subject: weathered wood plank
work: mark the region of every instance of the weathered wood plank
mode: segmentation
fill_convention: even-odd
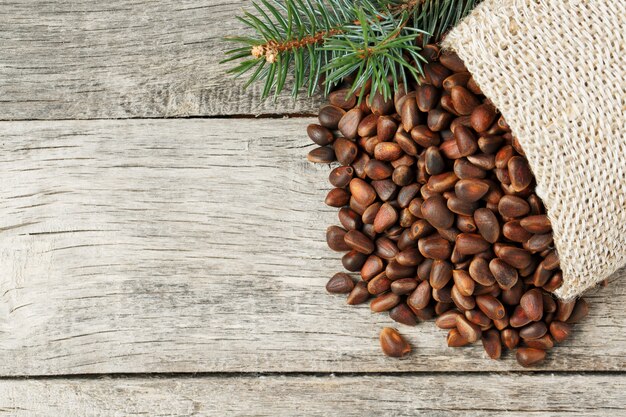
[[[366,372],[371,371],[452,371],[520,369],[511,358],[498,362],[486,359],[481,346],[458,350],[445,347],[445,334],[431,323],[401,328],[414,346],[415,353],[405,360],[392,360],[380,354],[377,338],[381,325],[395,325],[386,315],[370,313],[368,306],[347,307],[343,298],[325,295],[324,282],[340,268],[339,255],[326,248],[324,237],[326,225],[336,222],[335,211],[324,206],[329,167],[310,165],[304,158],[310,146],[303,132],[309,119],[259,120],[187,120],[68,121],[64,122],[1,122],[0,182],[0,375],[19,375],[127,372],[278,371]],[[592,313],[569,342],[559,347],[542,369],[557,370],[625,370],[626,287],[622,281],[591,297]]]
[[[0,416],[112,416],[291,416],[296,415],[319,416],[456,416],[479,415],[502,416],[559,416],[563,415],[592,416],[621,415],[626,412],[626,375],[484,375],[480,374],[454,375],[439,374],[432,376],[402,376],[282,377],[278,376],[250,377],[148,378],[17,380],[0,380]]]
[[[233,46],[223,40],[225,36],[241,35],[245,27],[234,18],[245,7],[251,7],[250,0],[192,0],[172,1],[118,0],[103,2],[84,0],[39,1],[25,0],[3,1],[0,14],[0,120],[32,119],[68,119],[195,116],[245,114],[312,113],[318,106],[318,100],[303,98],[294,102],[287,93],[275,103],[271,100],[261,101],[259,84],[244,92],[242,88],[245,79],[233,80],[224,72],[230,67],[218,64],[224,57],[223,51]]]

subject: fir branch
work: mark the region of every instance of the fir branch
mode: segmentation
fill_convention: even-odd
[[[329,92],[331,88],[341,82],[347,75],[356,74],[350,93],[359,92],[359,100],[362,100],[366,90],[360,87],[371,81],[371,87],[372,91],[382,94],[385,99],[391,98],[391,90],[387,79],[387,75],[393,75],[394,88],[397,88],[399,79],[403,82],[407,83],[406,72],[416,81],[422,72],[421,63],[424,59],[419,54],[420,48],[416,46],[416,39],[422,31],[412,28],[406,28],[409,18],[408,13],[404,13],[403,18],[397,19],[390,15],[377,14],[373,17],[368,16],[362,9],[357,12],[359,25],[346,25],[343,32],[327,39],[324,45],[320,49],[334,53],[336,57],[329,62],[323,69],[326,74],[325,93]],[[404,58],[403,54],[409,55],[415,62],[416,66],[410,65]]]
[[[393,86],[397,88],[399,82],[407,82],[409,78],[417,80],[422,71],[421,64],[423,59],[419,53],[418,40],[422,38],[425,45],[433,36],[436,40],[452,25],[469,12],[478,0],[281,0],[261,0],[252,4],[258,15],[247,12],[238,19],[255,32],[255,36],[229,38],[228,40],[244,45],[227,52],[228,57],[221,62],[242,61],[228,72],[238,76],[251,72],[245,87],[258,80],[264,80],[263,99],[272,94],[276,97],[284,88],[289,74],[293,73],[292,93],[294,97],[304,88],[310,97],[323,77],[325,94],[349,75],[355,76],[351,91],[359,93],[359,101],[364,97],[366,84],[371,82],[371,91],[382,94],[385,98],[391,97],[391,89],[386,77],[391,76]]]

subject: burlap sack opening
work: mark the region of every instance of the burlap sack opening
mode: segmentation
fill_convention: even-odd
[[[626,2],[598,0],[485,0],[444,39],[444,47],[457,51],[481,88],[502,113],[523,147],[537,179],[537,194],[543,199],[553,226],[555,244],[559,253],[564,277],[564,285],[554,293],[564,299],[572,298],[610,275],[626,262]]]

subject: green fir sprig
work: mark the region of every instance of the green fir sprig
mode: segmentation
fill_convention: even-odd
[[[310,97],[321,84],[326,95],[348,75],[354,79],[351,92],[359,94],[359,101],[363,99],[366,89],[362,88],[371,81],[371,91],[382,94],[387,100],[400,82],[406,83],[410,79],[417,81],[422,73],[423,58],[419,53],[420,47],[433,39],[438,40],[446,30],[467,14],[479,0],[262,0],[252,3],[257,15],[245,11],[239,19],[256,33],[252,36],[227,38],[242,45],[225,53],[229,56],[221,62],[242,61],[228,72],[238,76],[251,73],[245,87],[256,81],[265,81],[261,97],[276,96],[285,88],[288,78],[292,75],[292,96],[296,97],[303,89]]]

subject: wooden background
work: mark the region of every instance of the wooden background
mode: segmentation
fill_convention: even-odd
[[[325,226],[336,222],[335,211],[324,206],[329,166],[313,166],[305,158],[311,144],[304,133],[322,99],[259,101],[259,86],[243,92],[242,81],[228,78],[218,63],[226,46],[221,37],[242,32],[234,16],[248,1],[206,0],[162,1],[12,0],[0,6],[0,359],[0,415],[17,416],[359,415],[605,415],[626,413],[626,281],[617,274],[608,288],[590,293],[591,313],[569,341],[555,349],[540,368],[525,371],[509,356],[499,362],[488,359],[480,346],[452,350],[445,346],[445,333],[429,322],[413,328],[398,325],[382,314],[371,315],[367,306],[348,307],[343,297],[327,296],[323,284],[340,267],[339,256],[325,247]],[[395,325],[412,343],[415,353],[401,361],[380,354],[377,338],[382,325]]]

